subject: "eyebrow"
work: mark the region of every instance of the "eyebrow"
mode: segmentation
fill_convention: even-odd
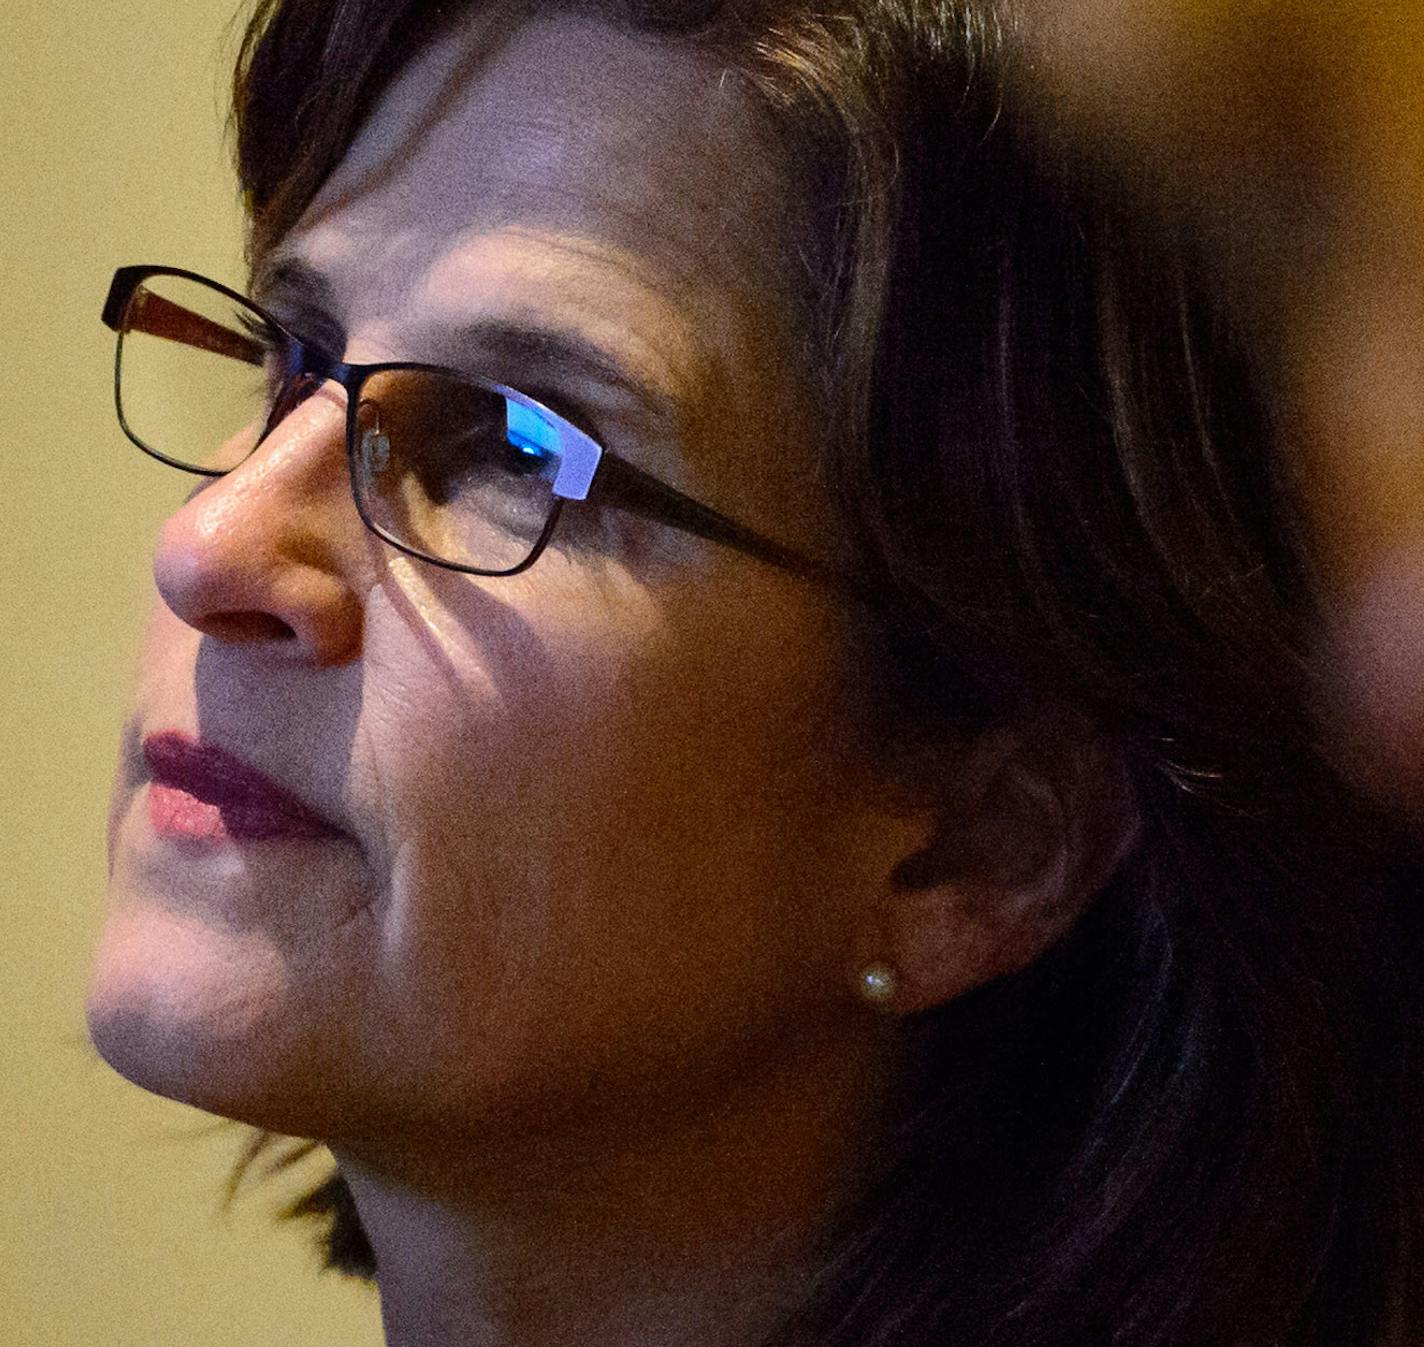
[[[576,331],[523,323],[514,319],[479,318],[458,328],[450,338],[453,348],[460,350],[471,349],[479,358],[492,360],[496,366],[519,371],[521,376],[557,384],[583,381],[595,383],[617,390],[636,403],[651,420],[670,425],[676,418],[676,401],[670,394],[633,375],[617,359]],[[555,393],[555,389],[530,389],[522,391]]]
[[[261,260],[250,278],[250,294],[264,306],[289,308],[301,319],[316,322],[322,329],[342,333],[344,345],[344,329],[336,317],[339,307],[334,287],[325,275],[298,258],[277,252]],[[329,353],[339,357],[341,351]]]
[[[632,373],[611,354],[576,331],[523,322],[511,318],[481,317],[459,327],[442,340],[441,345],[492,363],[495,369],[471,371],[487,375],[498,373],[502,381],[517,386],[528,380],[538,381],[519,390],[532,396],[556,394],[556,389],[542,386],[547,383],[592,382],[614,389],[634,401],[649,420],[670,428],[677,419],[677,399]],[[344,346],[344,327],[338,318],[337,289],[325,275],[299,257],[278,253],[264,260],[254,272],[251,284],[253,296],[262,304],[292,310],[296,323],[312,323],[316,339],[339,335]],[[516,378],[505,379],[505,371],[517,371]]]

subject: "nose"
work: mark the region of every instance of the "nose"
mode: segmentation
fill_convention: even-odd
[[[349,487],[344,452],[345,395],[329,383],[312,393],[283,419],[250,457],[224,476],[210,481],[168,520],[160,534],[153,568],[160,596],[178,618],[204,634],[230,644],[263,646],[272,654],[321,668],[354,662],[361,649],[365,594],[373,580],[371,539],[360,520]]]

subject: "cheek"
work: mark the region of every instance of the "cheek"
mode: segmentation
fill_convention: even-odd
[[[95,1040],[116,1067],[148,1087],[281,1132],[339,1138],[452,1120],[554,1117],[597,1096],[615,1110],[637,1089],[680,1092],[697,1073],[732,1082],[754,1051],[793,1050],[795,1027],[829,1022],[816,1008],[840,1000],[839,902],[853,899],[854,856],[837,842],[844,791],[825,727],[835,719],[830,631],[778,582],[700,575],[654,592],[623,576],[593,585],[556,562],[543,574],[499,591],[435,579],[372,602],[359,684],[274,673],[252,652],[228,651],[220,700],[288,706],[290,737],[310,770],[346,771],[363,844],[317,870],[272,856],[270,882],[252,885],[244,921],[217,918],[228,889],[206,901],[182,878],[182,905],[164,902],[121,845],[112,908],[90,998]],[[140,703],[184,724],[193,707],[197,636],[160,610],[140,681]],[[356,720],[349,733],[302,729],[303,720],[331,725],[336,703]],[[353,893],[369,900],[355,920],[345,920]]]
[[[390,1006],[392,1060],[416,1049],[447,1064],[441,1079],[467,1109],[521,1090],[562,1092],[573,1078],[654,1073],[684,1060],[698,1041],[708,1053],[784,1022],[787,1003],[839,989],[839,970],[823,920],[834,857],[828,845],[823,723],[827,717],[829,653],[820,639],[770,606],[750,621],[743,606],[722,610],[688,593],[690,625],[635,595],[630,603],[525,609],[520,641],[504,645],[488,614],[476,638],[446,646],[448,678],[426,676],[373,722],[370,755],[383,763],[391,835],[401,838],[384,903],[377,905],[382,951],[378,999]]]

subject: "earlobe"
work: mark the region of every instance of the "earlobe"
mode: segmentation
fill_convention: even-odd
[[[1119,751],[1094,734],[1051,746],[1037,736],[1030,752],[1022,738],[1000,736],[952,768],[954,799],[930,819],[923,842],[901,858],[888,874],[875,934],[865,962],[883,962],[896,970],[895,991],[885,1007],[901,1014],[930,1008],[1031,964],[1068,931],[1132,850],[1138,834],[1137,810]]]

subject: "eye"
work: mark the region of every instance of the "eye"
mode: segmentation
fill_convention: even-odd
[[[558,426],[498,390],[451,373],[418,368],[381,370],[363,384],[359,405],[359,468],[368,502],[376,502],[393,530],[440,556],[473,558],[476,565],[505,555],[508,539],[536,539],[555,504],[552,487],[560,463]]]
[[[551,482],[558,466],[558,431],[521,404],[492,389],[437,372],[406,371],[395,386],[399,396],[392,400],[388,384],[380,399],[382,418],[408,469],[417,476],[428,499],[440,505],[473,492],[486,500],[501,483],[528,482],[532,485]]]
[[[557,465],[560,447],[560,436],[557,428],[548,420],[530,408],[512,399],[503,398],[504,417],[503,440],[509,451],[507,455],[509,470],[521,475],[541,475],[551,477]]]

